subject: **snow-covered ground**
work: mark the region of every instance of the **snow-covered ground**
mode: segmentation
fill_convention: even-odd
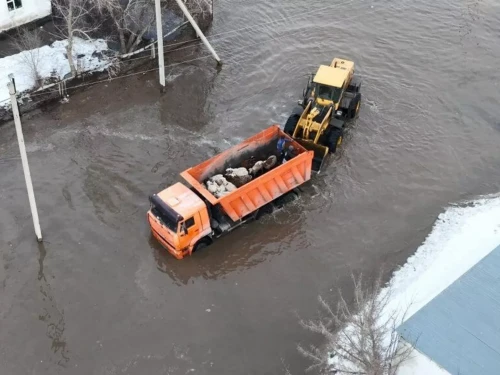
[[[451,207],[439,216],[431,232],[424,242],[402,268],[395,272],[390,282],[392,298],[388,310],[409,308],[405,319],[409,318],[488,254],[500,244],[500,197],[496,196],[470,202],[466,205]]]
[[[431,233],[413,256],[409,258],[406,264],[394,274],[390,283],[392,290],[392,298],[388,310],[403,310],[409,306],[409,310],[404,320],[409,318],[459,278],[500,244],[500,197],[496,196],[471,202],[470,206],[449,208],[446,212],[440,215]],[[399,370],[399,375],[440,375],[448,373],[416,351],[412,358]]]
[[[55,41],[52,45],[39,48],[30,52],[24,52],[0,59],[0,106],[10,105],[7,85],[9,81],[8,76],[10,73],[14,74],[17,91],[21,92],[33,89],[35,86],[35,81],[29,67],[24,63],[23,54],[34,53],[38,62],[38,72],[42,78],[48,78],[52,76],[52,71],[60,79],[70,72],[70,67],[66,55],[67,40]],[[108,50],[107,42],[101,39],[95,40],[86,40],[78,38],[74,38],[73,54],[75,65],[82,71],[102,71],[108,67],[109,62],[106,57],[92,56],[96,52],[100,52]]]
[[[385,292],[390,290],[391,299],[385,310],[385,316],[380,321],[384,321],[395,312],[397,317],[396,322],[400,324],[409,318],[449,286],[500,244],[500,195],[485,198],[455,206],[449,208],[439,216],[431,232],[424,242],[399,270],[395,271]],[[415,351],[412,359],[401,368],[398,375],[442,375],[448,373],[419,353]],[[352,329],[346,326],[346,330]]]
[[[399,369],[397,375],[450,375],[449,372],[442,368],[423,354],[415,350],[412,353],[410,358],[405,362],[402,365]]]

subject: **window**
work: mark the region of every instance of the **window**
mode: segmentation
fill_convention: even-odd
[[[191,218],[187,220],[186,221],[186,228],[188,228],[188,229],[194,225],[195,224],[194,217]]]
[[[187,235],[188,233],[189,228],[191,228],[195,223],[194,217],[192,217],[180,223],[179,226],[179,233],[182,235]]]
[[[327,100],[331,100],[336,103],[339,101],[342,92],[342,88],[335,87],[323,85],[321,84],[317,84],[317,89],[318,97],[321,99]]]
[[[8,8],[9,11],[13,11],[17,9],[22,7],[22,0],[7,0],[7,4]]]

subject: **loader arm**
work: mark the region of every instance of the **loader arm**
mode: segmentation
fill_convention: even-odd
[[[299,131],[299,129],[303,127],[302,123],[306,118],[312,105],[312,101],[309,101],[307,105],[302,113],[300,117],[293,133],[292,138],[297,138]]]
[[[311,131],[314,131],[316,122],[313,120],[317,117],[316,116],[320,114],[320,110],[316,107],[309,112],[306,117],[305,122],[303,125],[303,138],[306,139],[310,139],[310,135]]]
[[[319,139],[320,137],[327,128],[330,121],[330,119],[333,109],[333,107],[330,107],[319,128],[315,137],[314,142],[316,145],[319,141]]]

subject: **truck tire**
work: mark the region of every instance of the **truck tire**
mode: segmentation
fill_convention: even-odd
[[[353,99],[350,104],[349,113],[349,119],[353,119],[357,117],[358,116],[361,103],[361,93],[357,93],[355,97]]]
[[[327,145],[329,149],[329,152],[333,154],[337,151],[337,149],[341,144],[343,140],[343,129],[335,128],[331,128],[331,129],[328,135],[327,141]]]
[[[256,217],[256,220],[258,220],[264,216],[268,215],[273,213],[274,210],[272,204],[266,204],[258,210]]]
[[[204,238],[200,240],[199,240],[194,247],[192,253],[203,250],[211,244],[211,242],[209,239],[205,238]]]

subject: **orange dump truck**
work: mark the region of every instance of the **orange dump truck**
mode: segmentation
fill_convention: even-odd
[[[153,236],[173,255],[179,259],[209,245],[218,238],[250,220],[258,218],[262,213],[269,213],[298,195],[294,189],[310,179],[314,152],[307,150],[282,131],[278,125],[274,125],[239,144],[181,173],[182,177],[188,185],[179,182],[150,197],[150,209],[147,214]],[[273,158],[278,161],[268,170],[262,171],[249,181],[222,195],[216,196],[207,188],[206,181],[216,175],[221,175],[230,168],[238,168],[249,159],[258,158]],[[292,157],[282,162],[278,151],[278,140],[285,138],[285,147],[293,146],[294,150]]]

